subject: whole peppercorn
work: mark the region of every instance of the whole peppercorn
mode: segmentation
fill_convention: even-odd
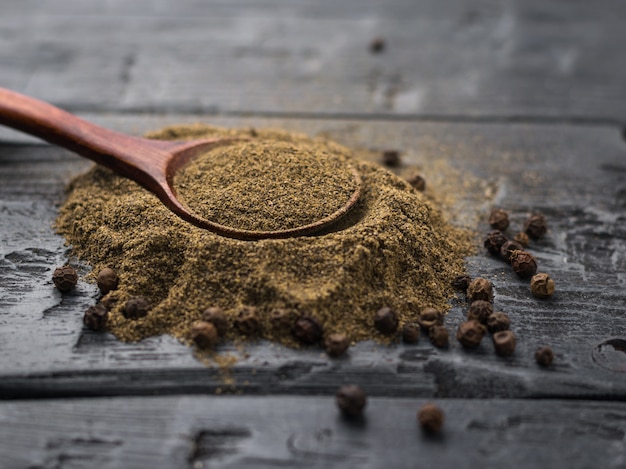
[[[468,320],[476,320],[483,324],[486,324],[489,316],[493,313],[493,307],[492,303],[487,301],[482,300],[478,300],[470,303],[468,310]]]
[[[486,327],[477,321],[473,320],[460,323],[456,336],[457,340],[466,348],[475,348],[479,346],[486,332]]]
[[[83,318],[83,322],[85,326],[89,329],[96,331],[101,331],[105,329],[107,323],[108,317],[108,312],[105,306],[98,302],[97,304],[88,308],[85,313]]]
[[[375,54],[383,52],[386,46],[386,42],[383,38],[379,37],[375,37],[370,43],[369,45],[369,49],[371,53]]]
[[[387,150],[382,153],[381,161],[382,161],[383,165],[390,167],[397,167],[401,165],[401,160],[399,151],[395,150]]]
[[[216,306],[212,307],[209,307],[204,310],[201,317],[203,321],[207,322],[212,323],[215,327],[219,336],[223,336],[226,334],[229,325],[227,317],[222,308]]]
[[[500,256],[505,262],[510,263],[511,256],[514,251],[523,250],[523,246],[519,243],[515,241],[506,241],[501,247],[500,252]]]
[[[336,403],[338,407],[345,416],[353,418],[360,416],[367,404],[367,397],[364,391],[357,385],[345,385],[340,387],[336,394]]]
[[[397,331],[398,325],[398,320],[397,315],[390,307],[384,307],[376,312],[374,319],[374,325],[376,329],[380,332],[384,334],[392,334]]]
[[[524,278],[529,278],[536,274],[537,268],[537,263],[535,257],[531,254],[526,251],[515,251],[511,254],[510,261],[511,265],[514,271],[519,277]]]
[[[425,190],[426,186],[426,182],[425,180],[420,174],[416,173],[412,173],[406,177],[406,181],[415,189],[418,191],[422,192]]]
[[[500,231],[504,231],[508,228],[509,224],[509,216],[507,212],[501,209],[492,209],[489,219],[489,223],[491,227],[495,229]]]
[[[57,289],[64,293],[69,291],[75,287],[78,280],[78,276],[74,268],[70,266],[64,266],[55,269],[53,273],[52,278],[53,282]]]
[[[517,242],[524,248],[528,246],[530,242],[529,237],[525,232],[519,232],[514,236],[513,240]]]
[[[500,256],[501,248],[508,240],[506,236],[502,232],[498,231],[490,231],[487,235],[484,241],[483,245],[491,255],[496,256]]]
[[[420,325],[414,322],[409,322],[411,323],[406,323],[403,327],[402,332],[402,336],[403,342],[413,344],[419,342],[420,332]]]
[[[218,333],[217,329],[213,323],[205,321],[197,321],[192,325],[189,336],[199,349],[208,349],[214,347],[218,341]]]
[[[493,299],[493,288],[492,283],[488,280],[480,277],[473,280],[469,285],[467,291],[467,299],[470,303],[478,300],[482,300],[491,302]]]
[[[108,267],[103,269],[98,273],[96,281],[97,281],[97,285],[103,295],[105,295],[111,291],[117,289],[119,280],[118,276],[114,270]]]
[[[436,434],[441,431],[445,418],[443,411],[439,407],[431,403],[427,403],[419,411],[417,417],[420,427],[426,432],[430,434]]]
[[[418,318],[418,323],[423,330],[427,332],[431,329],[430,328],[436,325],[443,325],[443,314],[438,310],[434,308],[428,307],[420,311]]]
[[[272,310],[270,314],[270,322],[272,328],[278,331],[284,331],[292,329],[293,326],[297,318],[295,314],[291,310],[282,308],[277,308]]]
[[[317,320],[312,317],[306,316],[302,316],[296,320],[293,329],[293,336],[301,342],[308,345],[314,344],[318,342],[322,339],[323,333],[322,327]]]
[[[543,273],[536,273],[531,279],[530,286],[531,292],[535,297],[543,299],[547,298],[553,295],[555,288],[555,283],[551,277],[547,274]]]
[[[448,331],[445,326],[441,325],[436,325],[431,327],[429,331],[429,338],[431,342],[435,347],[439,348],[443,348],[448,347],[449,343],[449,335]]]
[[[457,276],[453,279],[452,284],[453,288],[458,291],[466,292],[469,285],[471,281],[471,277],[468,275],[463,275],[465,274]]]
[[[141,296],[137,296],[129,299],[126,303],[122,311],[123,316],[127,319],[138,319],[146,316],[150,310],[151,304],[145,297]]]
[[[535,359],[538,364],[543,367],[549,367],[552,363],[554,358],[554,354],[551,348],[546,346],[542,346],[537,349],[535,353]]]
[[[349,339],[345,334],[341,333],[335,333],[327,336],[324,343],[327,354],[332,357],[337,357],[342,355],[348,350],[350,343]]]
[[[516,341],[514,333],[510,330],[503,330],[497,332],[493,334],[492,338],[496,354],[500,356],[507,356],[512,355],[514,351],[516,346]]]
[[[488,317],[487,322],[487,328],[490,333],[493,334],[500,331],[506,330],[510,328],[510,319],[506,313],[502,312],[494,312]]]
[[[99,304],[103,305],[107,311],[111,311],[115,306],[119,300],[119,297],[114,293],[116,292],[109,292],[109,293],[105,295],[100,299]]]
[[[238,313],[234,322],[236,328],[243,334],[247,336],[252,336],[258,334],[261,326],[256,308],[252,306],[243,306]]]
[[[538,214],[532,214],[526,221],[524,225],[524,231],[530,238],[534,239],[538,239],[542,237],[546,234],[547,230],[547,224],[545,216]]]

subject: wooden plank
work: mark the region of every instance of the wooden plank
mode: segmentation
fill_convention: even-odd
[[[570,0],[566,6],[538,0],[493,1],[481,0],[476,2],[425,0],[420,2],[379,0],[338,2],[330,0],[267,0],[263,2],[192,1],[154,2],[150,0],[93,2],[66,0],[53,2],[12,0],[3,2],[0,18],[0,84],[77,110],[156,112],[169,111],[226,114],[368,115],[440,119],[624,121],[626,65],[622,45],[626,39],[623,21],[626,3],[614,0]],[[367,49],[372,39],[379,36],[387,41],[386,51],[374,55]]]
[[[368,148],[399,148],[408,164],[419,165],[434,188],[458,191],[456,175],[438,172],[444,166],[480,183],[457,202],[464,221],[486,231],[485,214],[492,203],[510,210],[513,225],[520,226],[529,211],[539,210],[549,216],[550,230],[548,237],[532,246],[541,267],[556,279],[558,292],[552,300],[538,301],[529,295],[527,283],[516,278],[505,265],[481,253],[467,260],[471,275],[489,277],[496,286],[496,307],[510,314],[519,345],[513,358],[497,358],[488,342],[472,353],[464,350],[454,341],[450,350],[435,350],[424,336],[419,345],[383,347],[365,342],[354,348],[346,359],[330,360],[318,349],[295,351],[263,343],[246,345],[244,353],[229,345],[220,350],[237,355],[240,361],[227,373],[194,360],[190,350],[168,337],[155,338],[135,344],[123,344],[108,336],[82,330],[82,311],[96,300],[95,286],[83,282],[73,294],[63,297],[51,286],[51,270],[65,262],[68,251],[51,227],[64,182],[87,165],[63,150],[20,142],[0,145],[0,263],[0,349],[4,357],[0,365],[0,396],[6,398],[60,396],[227,392],[306,394],[331,392],[342,382],[359,378],[373,395],[393,396],[512,397],[553,396],[621,398],[626,397],[625,355],[620,347],[605,341],[626,338],[625,294],[626,270],[626,217],[624,145],[618,130],[611,127],[564,125],[494,125],[291,119],[219,118],[212,123],[227,126],[281,127],[313,134],[323,134],[350,145]],[[91,119],[118,129],[136,132],[170,123],[197,120],[196,116],[136,117],[91,115]],[[552,345],[557,357],[552,370],[539,369],[532,357],[538,345]],[[445,321],[452,332],[463,318],[463,304],[458,301]]]
[[[581,468],[595,467],[612,468],[625,467],[626,404],[582,401],[437,400],[447,417],[440,437],[429,437],[420,431],[415,417],[424,400],[370,398],[363,421],[347,421],[338,414],[333,397],[163,397],[11,402],[0,403],[0,467],[13,469],[69,467],[128,468],[256,468],[295,467],[316,468],[328,467],[357,468],[404,467],[558,467]]]

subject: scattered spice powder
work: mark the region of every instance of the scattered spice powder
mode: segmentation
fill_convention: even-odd
[[[268,175],[263,165],[265,157],[286,167],[297,162],[290,152],[303,153],[309,164],[317,164],[315,155],[323,155],[328,163],[354,166],[361,176],[364,190],[355,208],[332,229],[315,236],[245,241],[226,238],[183,222],[140,186],[98,166],[71,182],[67,199],[60,212],[56,227],[72,246],[75,254],[92,264],[95,273],[108,266],[118,273],[119,282],[106,327],[121,340],[132,341],[166,333],[188,342],[192,326],[208,308],[221,308],[232,327],[228,327],[224,340],[259,336],[295,347],[299,345],[289,327],[277,327],[276,311],[281,311],[280,318],[310,317],[318,322],[325,333],[343,333],[353,342],[372,338],[385,343],[398,338],[384,335],[373,327],[372,316],[385,305],[395,311],[400,326],[417,320],[419,312],[427,306],[445,312],[453,295],[452,280],[465,273],[463,258],[475,251],[472,233],[449,225],[426,197],[403,180],[377,165],[353,159],[350,150],[330,141],[274,130],[228,130],[198,124],[166,128],[148,136],[159,139],[187,139],[223,137],[245,137],[248,142],[232,144],[234,163],[227,162],[227,147],[220,147],[187,168],[178,183],[185,201],[199,211],[206,209],[221,221],[252,229],[277,227],[272,223],[301,224],[300,219],[279,219],[282,214],[298,215],[301,208],[307,217],[320,217],[325,207],[314,207],[319,195],[318,188],[292,185],[298,193],[277,200],[276,218],[268,221],[268,206],[257,212],[247,209],[251,200],[272,184],[250,172],[244,160],[251,154],[259,175]],[[306,183],[336,190],[339,198],[352,189],[353,176],[344,171],[330,182],[307,179]],[[150,310],[142,317],[124,317],[124,308],[129,298],[143,297]],[[254,309],[255,334],[244,326],[240,313]],[[226,176],[224,168],[230,168],[228,191],[215,182]],[[213,156],[224,167],[211,176]],[[215,212],[223,204],[231,211],[228,215]],[[201,193],[199,205],[192,201],[194,194]],[[206,178],[217,178],[207,186]]]

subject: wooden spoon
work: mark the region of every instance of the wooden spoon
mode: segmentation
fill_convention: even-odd
[[[361,194],[361,179],[356,170],[352,169],[357,187],[344,205],[330,215],[309,224],[284,230],[264,231],[242,230],[226,226],[201,218],[188,209],[177,197],[173,184],[175,173],[195,156],[220,145],[229,144],[243,139],[223,138],[188,141],[169,141],[153,140],[130,136],[97,126],[49,104],[0,87],[0,124],[14,128],[70,150],[136,182],[157,196],[164,205],[181,218],[195,225],[223,236],[246,240],[270,238],[284,238],[312,234],[329,227],[346,214],[355,205]]]

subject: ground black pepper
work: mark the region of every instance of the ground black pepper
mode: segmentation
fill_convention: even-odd
[[[452,293],[451,280],[465,272],[463,258],[474,251],[473,237],[469,232],[452,227],[425,197],[400,178],[376,165],[355,160],[352,151],[327,140],[274,130],[220,129],[198,124],[173,127],[151,134],[152,138],[167,140],[223,137],[245,137],[251,143],[262,142],[261,149],[270,153],[273,148],[306,148],[313,163],[317,154],[328,155],[332,161],[349,161],[363,179],[363,194],[354,210],[332,231],[316,236],[249,242],[228,239],[190,225],[169,212],[155,197],[135,184],[98,166],[73,181],[57,222],[57,228],[72,246],[74,254],[92,264],[95,271],[113,265],[120,278],[119,287],[111,301],[107,329],[123,340],[132,341],[167,333],[189,342],[189,329],[208,306],[220,306],[232,325],[224,338],[229,340],[248,337],[237,324],[242,305],[256,306],[259,329],[255,335],[296,347],[301,343],[290,333],[295,321],[301,315],[312,317],[327,331],[342,331],[353,341],[375,339],[384,342],[392,341],[395,337],[381,335],[372,326],[371,319],[378,305],[387,305],[397,313],[400,325],[416,320],[418,311],[429,305],[446,312]],[[139,295],[149,298],[153,305],[149,315],[130,322],[124,316],[124,305],[128,299]],[[242,188],[251,191],[263,191],[263,183],[250,177]],[[274,312],[279,308],[290,312],[284,316],[287,327],[279,327]],[[298,197],[299,203],[311,205],[313,193],[306,188]],[[190,176],[187,197],[192,196],[198,182]],[[248,215],[253,224],[262,223],[264,216]],[[235,157],[241,159],[242,145],[233,145]],[[223,146],[217,155],[225,163],[227,146]],[[241,205],[247,200],[245,194],[239,194]],[[219,199],[219,190],[212,197]]]

